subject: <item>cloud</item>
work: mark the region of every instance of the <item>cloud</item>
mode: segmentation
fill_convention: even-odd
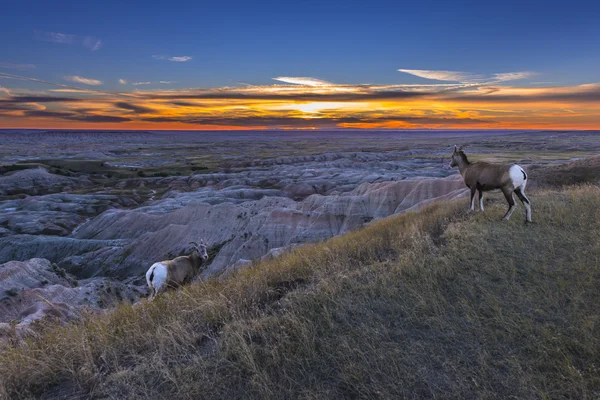
[[[172,57],[161,55],[153,55],[152,58],[159,60],[166,60],[174,62],[186,62],[191,60],[193,58],[190,56],[172,56]]]
[[[159,81],[160,84],[169,84],[176,83],[176,81]]]
[[[518,80],[531,78],[537,76],[538,74],[534,72],[523,71],[521,72],[498,73],[497,73],[493,75],[493,79],[500,82]]]
[[[271,79],[278,81],[288,83],[299,85],[310,86],[329,86],[334,84],[320,79],[315,78],[305,77],[277,77]]]
[[[537,75],[535,72],[525,71],[502,73],[495,73],[488,77],[484,75],[465,72],[441,70],[423,70],[399,69],[398,71],[426,79],[435,80],[474,84],[487,84],[526,79],[533,77]]]
[[[99,39],[92,36],[83,36],[71,34],[57,32],[35,31],[35,34],[38,39],[41,40],[54,43],[65,44],[73,45],[74,44],[82,46],[92,51],[95,51],[101,48],[103,44],[102,40]]]
[[[344,85],[339,91],[335,86],[326,91],[312,91],[300,85],[295,90],[288,90],[284,87],[275,87],[267,86],[238,89],[232,88],[205,89],[165,92],[138,92],[138,96],[147,98],[167,100],[171,99],[188,100],[194,99],[201,100],[254,100],[319,101],[347,101],[409,99],[428,96],[428,93],[401,89],[374,89],[367,87],[358,87],[354,89]],[[310,89],[322,89],[314,87]]]
[[[443,94],[438,97],[442,100],[462,101],[474,103],[504,103],[508,104],[525,103],[549,103],[594,104],[600,104],[600,83],[567,87],[529,88],[497,87],[481,88],[477,91],[459,92],[446,95]]]
[[[139,105],[133,104],[126,102],[119,102],[115,103],[116,108],[117,107],[124,110],[130,111],[141,114],[147,114],[155,112],[156,110],[152,108]]]
[[[74,121],[104,123],[124,122],[131,121],[131,119],[127,117],[106,115],[88,114],[83,114],[72,112],[49,111],[45,110],[33,110],[31,111],[25,111],[25,116],[30,117],[56,118]]]
[[[172,57],[168,58],[169,61],[178,62],[186,62],[192,59],[192,57],[190,56],[174,56],[176,57]]]
[[[93,51],[95,51],[101,48],[103,44],[103,42],[99,39],[94,38],[87,36],[89,37],[84,37],[83,42],[82,41],[83,46]]]
[[[92,90],[81,89],[69,88],[65,88],[63,89],[50,89],[49,91],[53,92],[66,93],[74,93],[89,94],[100,95],[104,94],[104,93]]]
[[[35,65],[31,64],[19,64],[7,62],[0,62],[0,68],[5,69],[26,70],[35,69],[36,67]]]
[[[94,94],[111,96],[118,97],[137,97],[133,94],[129,93],[115,92],[111,92],[103,91],[95,89],[81,89],[80,87],[54,82],[28,77],[0,72],[0,79],[10,79],[24,81],[29,82],[40,83],[46,85],[56,86],[62,88],[75,90],[80,91],[84,90],[88,93],[94,92]]]
[[[122,85],[126,85],[128,83],[127,80],[123,79],[119,79],[118,82]]]
[[[131,127],[145,126],[154,122],[160,128],[191,126],[197,128],[205,127],[274,128],[345,128],[398,129],[423,127],[432,128],[515,128],[532,127],[555,128],[576,127],[567,124],[574,120],[590,130],[600,123],[598,112],[600,105],[600,83],[571,86],[540,87],[511,85],[507,83],[534,76],[533,72],[514,72],[490,74],[483,77],[460,72],[473,81],[452,81],[415,84],[340,84],[309,77],[277,77],[271,84],[209,88],[155,89],[173,81],[132,82],[133,86],[155,84],[146,90],[132,86],[132,93],[107,92],[65,86],[44,92],[13,89],[5,95],[0,96],[0,114],[15,118],[46,118],[38,124],[69,125],[66,121],[106,123],[132,122]],[[56,85],[50,82],[0,72],[0,78],[17,79]],[[89,96],[88,91],[102,96]]]
[[[464,72],[453,71],[439,70],[421,70],[403,69],[399,69],[398,71],[409,74],[426,79],[434,80],[447,81],[462,82],[466,82],[474,80],[481,79],[481,75],[476,75]]]
[[[72,44],[75,40],[76,36],[74,35],[62,33],[52,32],[42,32],[36,31],[42,38],[44,40],[55,43]]]
[[[10,98],[4,99],[6,98],[0,99],[0,103],[44,103],[65,102],[63,103],[72,102],[77,102],[81,101],[81,99],[70,97],[43,96],[11,96]]]
[[[65,76],[64,79],[68,81],[89,85],[95,86],[102,85],[102,81],[94,79],[86,78],[74,75],[70,75],[72,76]]]
[[[329,128],[339,127],[340,124],[372,124],[386,122],[403,122],[412,124],[431,125],[441,125],[450,123],[454,123],[462,125],[468,125],[481,123],[485,121],[469,118],[445,118],[392,115],[383,117],[358,116],[338,117],[326,117],[309,119],[297,117],[283,116],[241,116],[237,117],[217,116],[210,116],[158,117],[147,117],[140,119],[149,122],[176,122],[199,125],[218,126],[259,127],[265,126],[286,128],[291,127],[299,128],[306,127]]]

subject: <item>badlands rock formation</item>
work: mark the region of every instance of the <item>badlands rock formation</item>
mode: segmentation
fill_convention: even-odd
[[[28,333],[34,323],[46,318],[51,318],[65,321],[77,317],[83,308],[97,309],[108,306],[114,306],[120,301],[136,302],[145,292],[145,288],[134,286],[104,278],[78,281],[45,259],[35,258],[23,262],[13,261],[0,265],[0,329],[0,335],[14,332],[19,335]]]
[[[244,197],[242,189],[238,189],[232,200],[213,204],[216,194],[213,189],[203,189],[193,192],[173,194],[169,198],[135,210],[109,210],[80,227],[74,235],[73,240],[102,242],[117,239],[128,243],[122,246],[113,243],[111,247],[60,260],[59,265],[81,277],[96,276],[102,269],[121,278],[142,275],[153,261],[178,255],[185,251],[187,242],[203,238],[218,251],[206,273],[212,276],[241,259],[254,260],[268,253],[270,249],[284,247],[297,243],[316,242],[347,232],[373,220],[407,210],[411,210],[435,199],[455,198],[466,194],[462,180],[454,176],[442,179],[435,178],[362,184],[350,192],[325,196],[317,194],[311,195],[301,201],[279,196],[265,196],[258,200],[252,200]]]
[[[81,179],[71,178],[49,173],[45,168],[37,168],[18,171],[6,176],[0,176],[0,196],[14,194],[37,194],[46,193],[50,191],[58,191],[67,190],[72,187],[91,186],[91,182]]]

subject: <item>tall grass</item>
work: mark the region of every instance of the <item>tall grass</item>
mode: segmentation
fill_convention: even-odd
[[[123,305],[105,315],[91,315],[72,325],[52,327],[37,337],[5,347],[0,357],[0,396],[15,398],[39,397],[158,398],[550,398],[597,398],[600,394],[600,188],[587,186],[565,190],[545,191],[532,195],[535,224],[526,226],[516,212],[510,222],[499,222],[506,205],[493,203],[484,214],[467,214],[465,200],[446,204],[435,204],[418,213],[408,213],[373,223],[364,229],[318,244],[305,246],[278,259],[265,262],[221,280],[209,280],[136,306]]]

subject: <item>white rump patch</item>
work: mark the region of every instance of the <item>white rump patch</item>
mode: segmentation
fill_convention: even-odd
[[[510,167],[509,171],[509,175],[515,189],[519,187],[523,187],[523,190],[526,182],[526,181],[523,168],[517,165],[514,165]]]
[[[162,263],[156,263],[151,266],[146,275],[146,278],[149,284],[149,286],[154,287],[157,292],[163,289],[163,286],[166,285],[167,275],[167,267]],[[153,274],[152,280],[150,280],[150,276]]]

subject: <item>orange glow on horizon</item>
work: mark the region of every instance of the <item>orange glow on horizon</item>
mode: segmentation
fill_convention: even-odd
[[[277,85],[209,89],[195,89],[115,93],[60,89],[33,93],[13,89],[0,91],[0,128],[146,130],[257,130],[280,129],[548,129],[600,129],[600,83],[560,87],[518,87],[491,85],[474,86],[457,84],[451,91],[447,85],[356,85]]]

